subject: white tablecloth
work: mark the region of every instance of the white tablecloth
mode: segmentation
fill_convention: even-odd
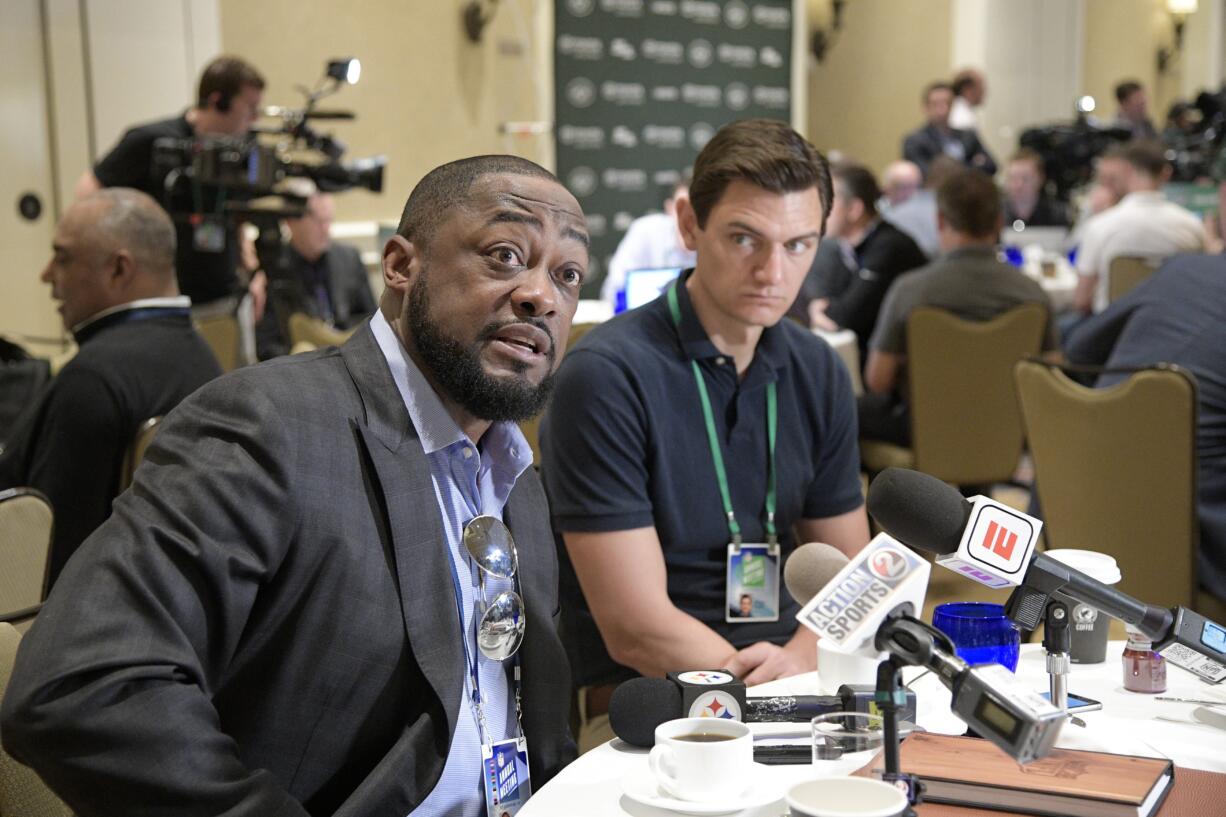
[[[1102,701],[1104,710],[1079,714],[1086,723],[1085,729],[1068,722],[1062,730],[1059,747],[1169,758],[1184,767],[1226,772],[1226,708],[1159,701],[1154,696],[1132,693],[1123,689],[1121,658],[1124,642],[1110,643],[1105,664],[1073,666],[1069,691]],[[675,813],[643,805],[623,795],[621,781],[626,774],[645,766],[647,750],[634,748],[615,740],[580,757],[533,797],[519,814],[524,817],[670,817]],[[932,732],[960,734],[965,726],[949,712],[949,693],[930,672],[914,681],[920,725]],[[1226,701],[1226,685],[1213,686],[1170,664],[1166,696]],[[1024,645],[1016,674],[1040,691],[1048,689],[1044,658],[1040,645]],[[753,687],[752,695],[809,694],[819,689],[816,672]],[[794,783],[817,776],[810,765],[761,767],[760,774],[782,792]],[[739,817],[779,817],[786,810],[781,800],[759,808],[738,812]],[[777,731],[778,725],[754,725],[755,733]],[[903,677],[909,681],[921,673],[908,668]]]

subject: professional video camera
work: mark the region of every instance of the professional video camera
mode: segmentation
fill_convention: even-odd
[[[1077,104],[1077,115],[1073,123],[1048,125],[1026,129],[1020,136],[1019,146],[1034,150],[1043,157],[1047,179],[1054,188],[1054,196],[1067,203],[1074,189],[1089,182],[1093,174],[1093,160],[1114,143],[1127,141],[1131,135],[1127,129],[1104,126],[1089,118],[1088,114],[1094,110],[1094,100],[1090,97],[1082,97]]]
[[[1175,108],[1182,106],[1189,121],[1185,124],[1170,122],[1162,134],[1162,141],[1166,150],[1166,155],[1172,166],[1172,182],[1194,182],[1213,176],[1213,165],[1226,140],[1226,90],[1215,93],[1202,92],[1198,95],[1193,106],[1183,102],[1177,104]]]
[[[154,172],[163,180],[163,205],[175,219],[195,220],[214,218],[233,226],[245,221],[259,229],[255,247],[259,262],[269,279],[269,305],[286,334],[289,314],[302,308],[301,288],[290,276],[280,221],[304,215],[308,196],[304,195],[305,179],[321,192],[339,192],[359,187],[377,193],[382,191],[385,157],[378,156],[347,162],[340,160],[346,147],[332,136],[313,130],[311,120],[353,120],[351,111],[318,110],[315,103],[346,85],[356,83],[360,75],[360,61],[356,59],[329,60],[323,77],[313,90],[298,86],[306,100],[302,108],[267,107],[263,112],[265,117],[281,119],[278,127],[256,127],[245,137],[163,138],[154,143]],[[202,214],[205,203],[215,205],[216,213]],[[215,230],[219,242],[225,242],[223,230]]]
[[[287,178],[309,178],[321,192],[338,192],[357,187],[380,193],[386,159],[380,155],[347,163],[340,161],[346,147],[330,135],[317,133],[309,124],[312,119],[353,120],[352,112],[315,110],[315,105],[321,98],[337,91],[342,83],[355,84],[361,72],[358,59],[330,60],[321,83],[313,90],[300,87],[307,100],[301,109],[266,107],[264,115],[281,119],[280,128],[255,128],[245,137],[162,138],[155,143],[154,168],[165,178],[163,198],[171,212],[180,185],[208,186],[235,194],[232,210],[244,210],[241,202],[264,196],[282,197],[287,212],[279,212],[280,217],[301,214],[302,198],[281,185]]]

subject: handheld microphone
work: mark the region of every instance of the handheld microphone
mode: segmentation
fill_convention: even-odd
[[[821,637],[823,644],[833,644],[843,651],[852,652],[872,645],[877,631],[889,613],[903,605],[909,605],[909,613],[921,609],[930,568],[927,562],[888,535],[880,533],[852,559],[844,562],[831,578],[827,571],[837,566],[842,554],[827,545],[806,545],[798,548],[785,568],[785,580],[794,597],[809,590],[809,583],[817,587],[797,615],[798,620]],[[807,548],[828,548],[814,555],[811,550],[801,561],[801,566],[792,572],[790,563]],[[815,566],[811,573],[802,569],[807,563]],[[827,579],[818,584],[819,577]]]
[[[673,679],[640,677],[623,682],[614,690],[609,703],[610,726],[618,737],[634,746],[649,747],[654,744],[654,730],[660,723],[678,718],[707,716],[742,720],[752,723],[807,723],[817,715],[841,711],[869,712],[873,706],[874,690],[869,686],[843,686],[837,695],[824,696],[816,695],[753,697],[743,698],[743,707],[737,712],[728,700],[718,714],[713,714],[708,705],[688,708],[683,705],[681,686]],[[908,693],[904,716],[914,719],[915,699],[913,691]]]
[[[1160,650],[1175,642],[1219,663],[1226,663],[1226,628],[1184,607],[1168,609],[1144,603],[1033,549],[1033,542],[1019,548],[1029,525],[1036,537],[1042,522],[1008,508],[1010,520],[982,512],[998,504],[980,497],[969,503],[954,489],[934,477],[916,471],[892,468],[884,470],[871,484],[867,499],[868,512],[882,527],[905,544],[937,555],[937,562],[984,584],[1003,579],[1018,587],[1008,601],[1007,615],[1022,628],[1032,631],[1040,622],[1051,595],[1058,591],[1136,627]],[[974,561],[974,569],[963,569],[969,559]],[[1010,550],[1013,533],[1018,537]],[[998,530],[990,532],[994,522]]]

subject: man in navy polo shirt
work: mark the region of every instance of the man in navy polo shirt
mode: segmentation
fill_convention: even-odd
[[[831,348],[803,328],[780,320],[791,306],[813,259],[833,197],[828,165],[810,144],[780,121],[746,120],[723,127],[697,157],[689,198],[677,206],[680,232],[698,260],[663,297],[592,330],[563,360],[553,401],[542,425],[542,470],[560,546],[564,638],[579,687],[582,750],[608,739],[607,700],[616,683],[638,674],[658,677],[671,670],[725,668],[752,684],[815,669],[815,638],[793,619],[799,607],[779,582],[779,566],[798,542],[825,541],[852,555],[868,541],[858,472],[857,425],[849,375]],[[735,615],[744,596],[750,597],[750,615]]]

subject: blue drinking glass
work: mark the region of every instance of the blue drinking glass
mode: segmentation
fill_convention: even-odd
[[[974,602],[957,602],[938,605],[934,611],[932,624],[947,635],[955,645],[957,655],[971,665],[990,663],[998,663],[1014,672],[1019,658],[1020,642],[1020,632],[1007,617],[1002,604]]]
[[[1008,263],[1019,268],[1023,265],[1024,258],[1021,248],[1016,246],[1004,246],[1004,252],[1005,258]]]

